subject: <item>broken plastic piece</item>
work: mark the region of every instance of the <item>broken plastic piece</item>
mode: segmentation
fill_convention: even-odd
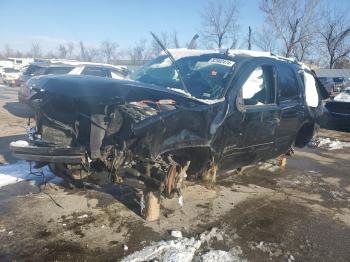
[[[182,238],[182,232],[177,230],[172,230],[171,232],[171,236],[177,238]]]
[[[183,207],[184,205],[183,197],[184,196],[180,195],[178,201],[180,206]]]

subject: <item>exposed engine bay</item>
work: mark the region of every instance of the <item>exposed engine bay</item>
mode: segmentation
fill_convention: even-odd
[[[125,184],[138,190],[159,192],[166,197],[181,196],[182,185],[188,174],[194,177],[200,176],[210,164],[211,156],[207,146],[199,150],[195,148],[199,143],[204,146],[209,144],[205,138],[210,120],[190,102],[179,99],[163,98],[155,96],[153,100],[149,99],[134,101],[125,101],[118,99],[108,99],[109,102],[93,103],[88,99],[73,99],[43,92],[39,94],[38,98],[33,100],[32,106],[35,110],[36,127],[31,128],[29,134],[30,145],[26,148],[18,148],[12,146],[13,154],[19,158],[35,161],[37,167],[48,164],[57,175],[62,176],[78,186],[82,186],[86,183],[92,183],[102,185],[110,183]],[[180,126],[186,120],[188,127]],[[204,125],[204,119],[208,124]]]

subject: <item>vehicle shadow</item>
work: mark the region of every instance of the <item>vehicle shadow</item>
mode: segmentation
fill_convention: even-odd
[[[141,196],[133,188],[123,185],[107,185],[109,186],[105,186],[98,190],[98,191],[106,193],[112,196],[113,198],[121,203],[127,208],[136,214],[136,215],[141,216],[141,211],[140,200]]]
[[[69,191],[72,190],[73,194],[77,190],[84,194],[86,196],[88,205],[89,207],[89,199],[98,199],[98,207],[105,208],[116,201],[116,200],[122,204],[128,209],[133,212],[138,216],[141,216],[141,208],[140,201],[141,203],[142,192],[135,189],[126,185],[114,184],[109,181],[102,179],[105,182],[98,182],[99,178],[96,177],[100,175],[103,176],[102,172],[99,175],[95,173],[85,180],[84,185],[77,181],[60,173],[56,173],[55,175],[60,177],[63,179],[63,183],[60,184]]]
[[[10,150],[9,145],[12,141],[20,140],[24,140],[25,139],[25,135],[23,134],[21,135],[17,135],[0,137],[0,164],[5,163],[10,163],[10,164],[14,163],[18,161],[19,160],[14,157],[13,157]]]
[[[321,124],[321,128],[322,128],[330,130],[338,131],[343,132],[350,132],[350,124],[349,122],[348,126],[339,126],[327,123],[323,123]]]
[[[5,109],[10,113],[18,117],[26,118],[33,117],[34,115],[34,113],[32,109],[28,106],[24,104],[22,104],[18,102],[8,102],[2,107]]]

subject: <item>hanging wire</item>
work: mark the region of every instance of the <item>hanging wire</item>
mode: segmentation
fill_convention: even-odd
[[[32,162],[34,161],[28,161],[29,163],[29,173],[26,175],[29,176],[31,175],[37,177],[42,177],[44,186],[45,187],[41,188],[40,185],[38,185],[39,191],[40,193],[44,193],[46,195],[52,200],[55,205],[61,208],[63,208],[49,193],[45,192],[46,187],[47,183],[47,181],[45,178],[45,174],[42,168],[38,168],[37,171],[33,171]]]

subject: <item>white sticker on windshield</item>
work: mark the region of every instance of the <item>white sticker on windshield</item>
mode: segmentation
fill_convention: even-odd
[[[208,62],[208,63],[217,64],[223,65],[231,67],[236,63],[233,61],[224,59],[216,58],[211,58]]]

